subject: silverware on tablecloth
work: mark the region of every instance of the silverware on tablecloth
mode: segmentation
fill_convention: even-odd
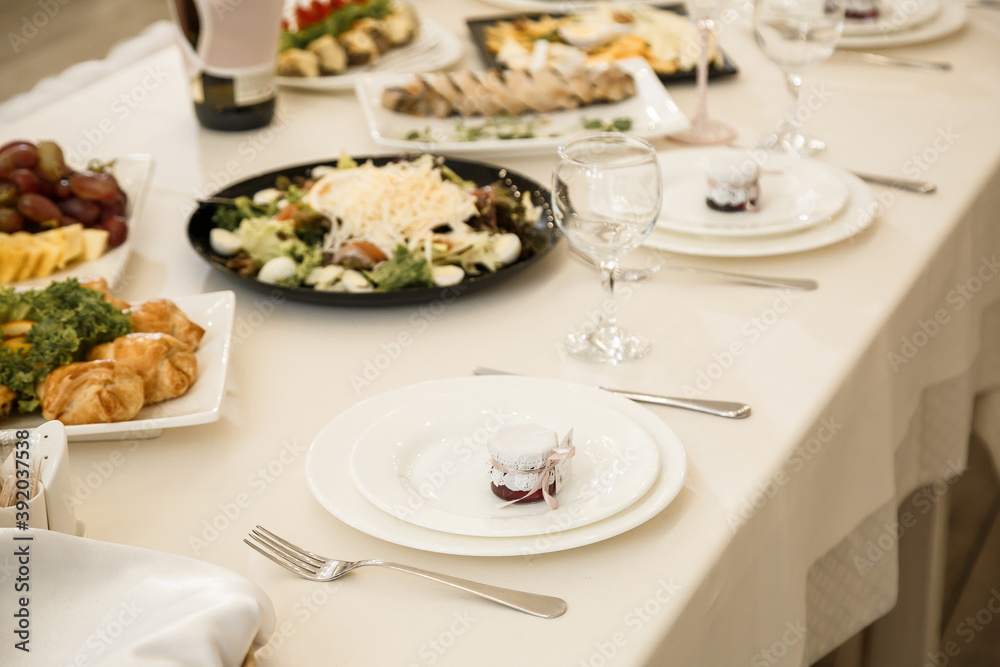
[[[751,408],[748,404],[736,402],[663,396],[599,386],[599,389],[625,397],[637,402],[642,402],[690,410],[727,418],[738,419],[749,417],[751,413]],[[516,375],[512,373],[484,367],[477,367],[472,371],[476,375]]]
[[[886,176],[876,175],[853,171],[855,175],[865,181],[871,183],[909,191],[922,194],[930,194],[936,191],[937,187],[934,183],[927,181],[908,179],[890,176]]]
[[[676,271],[708,275],[738,283],[755,286],[796,289],[809,291],[817,289],[820,285],[816,280],[808,279],[770,277],[745,274],[673,263],[659,263],[642,269],[635,269],[619,268],[615,276],[616,280],[631,282],[639,281],[661,271]],[[597,266],[596,260],[572,245],[568,246],[574,255],[592,265]]]
[[[847,60],[852,60],[871,64],[921,69],[931,69],[941,71],[948,71],[952,69],[952,63],[945,62],[926,61],[853,50],[839,49],[834,52],[835,57]]]
[[[319,582],[332,581],[360,567],[369,566],[383,567],[412,574],[457,588],[519,611],[543,618],[554,618],[562,615],[567,609],[567,603],[559,598],[498,587],[440,574],[417,568],[381,560],[367,560],[352,562],[323,557],[305,550],[281,538],[258,524],[244,542],[277,564],[304,578]]]

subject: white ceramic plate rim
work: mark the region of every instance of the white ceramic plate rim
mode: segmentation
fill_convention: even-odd
[[[102,277],[112,289],[120,282],[127,264],[132,243],[139,226],[142,210],[151,180],[154,164],[152,157],[144,154],[133,154],[115,158],[115,165],[112,170],[122,190],[127,196],[127,218],[128,235],[122,244],[94,260],[74,264],[49,276],[13,283],[19,287],[42,287],[51,283],[73,277]],[[74,165],[82,169],[86,165]]]
[[[582,118],[600,118],[606,120],[627,116],[639,124],[627,132],[647,139],[681,132],[690,128],[690,123],[644,58],[631,58],[616,61],[617,65],[632,74],[636,84],[636,95],[620,102],[541,114],[524,114],[521,118],[527,123],[533,118],[548,119],[552,125],[573,128],[554,136],[542,136],[519,139],[488,139],[472,141],[445,140],[441,141],[408,140],[399,136],[410,130],[419,130],[429,127],[433,131],[454,132],[454,125],[460,122],[478,123],[487,120],[482,118],[464,119],[457,117],[443,119],[414,117],[390,111],[381,106],[381,93],[386,86],[404,84],[412,75],[385,75],[364,77],[357,82],[356,91],[373,139],[380,145],[406,151],[430,151],[454,154],[489,152],[493,154],[548,154],[568,138],[596,132],[582,127]]]
[[[397,389],[359,403],[339,415],[318,433],[307,453],[305,471],[308,487],[319,503],[336,518],[359,531],[392,543],[433,552],[475,556],[511,556],[541,554],[575,548],[608,539],[643,524],[658,514],[676,497],[683,485],[687,466],[684,447],[672,430],[655,414],[627,400],[592,387],[551,379],[495,376],[435,380]],[[384,512],[367,501],[355,487],[346,463],[355,439],[393,406],[458,386],[495,386],[502,389],[521,386],[545,387],[554,392],[571,392],[612,406],[640,424],[656,441],[660,449],[661,471],[652,488],[637,502],[627,509],[596,523],[547,535],[518,537],[478,537],[435,531],[403,521]]]
[[[445,532],[485,537],[538,535],[552,531],[553,527],[565,530],[595,522],[622,511],[642,497],[654,483],[659,473],[659,448],[642,426],[613,408],[577,396],[568,406],[560,395],[502,391],[493,387],[479,392],[469,389],[438,394],[396,409],[377,421],[355,442],[349,462],[355,487],[373,504],[393,516],[424,527]],[[476,429],[466,421],[455,422],[451,416],[466,409],[469,415],[495,409],[502,415],[504,407],[517,409],[517,420],[543,424],[557,420],[572,424],[577,455],[571,462],[571,478],[563,492],[555,496],[561,503],[556,510],[548,510],[544,503],[497,508],[500,501],[487,490],[486,459],[460,456],[476,446],[467,444],[447,460],[453,470],[450,477],[441,472],[442,480],[434,491],[443,491],[439,499],[429,499],[403,485],[398,465],[386,465],[390,461],[403,466],[425,451],[436,461],[442,445],[437,441],[414,444],[412,437],[426,438],[419,422],[425,420],[451,425],[448,436],[457,440],[456,423],[466,423],[470,433]],[[611,467],[621,460],[624,464],[609,486],[598,481],[606,469],[590,467],[593,462]],[[466,488],[470,480],[453,477],[470,471],[482,484],[482,496],[472,496]],[[601,451],[600,437],[610,436],[614,451]],[[484,440],[478,446],[480,457],[488,456]],[[424,482],[407,477],[415,490]],[[454,505],[456,485],[463,504]],[[604,422],[600,427],[593,422],[594,415]],[[567,430],[552,426],[562,437]],[[583,492],[582,498],[567,494]]]
[[[668,180],[682,175],[688,185],[697,184],[700,193],[705,185],[704,169],[711,160],[728,154],[735,160],[740,158],[753,159],[748,151],[740,149],[716,148],[696,148],[659,152],[659,158],[665,187],[664,210],[656,224],[657,228],[674,232],[707,236],[736,237],[753,237],[787,233],[807,228],[830,220],[843,209],[849,197],[849,191],[837,172],[829,166],[814,160],[784,159],[780,156],[767,156],[761,168],[764,172],[775,165],[769,164],[770,160],[777,159],[777,166],[790,176],[813,187],[813,192],[827,188],[828,200],[813,202],[811,208],[796,211],[800,216],[754,222],[754,218],[764,216],[748,212],[720,213],[711,210],[700,200],[705,214],[700,225],[693,219],[669,219],[672,209],[667,204],[666,196],[671,185]],[[781,177],[761,173],[761,196],[766,201],[769,194],[768,184]],[[709,226],[705,222],[728,219],[734,226]],[[742,221],[747,226],[735,226]]]
[[[434,21],[427,19],[421,19],[421,31],[416,41],[409,45],[388,53],[392,58],[392,65],[383,70],[378,61],[369,67],[359,67],[339,75],[312,77],[295,77],[281,76],[277,77],[278,83],[285,87],[309,90],[348,91],[362,78],[376,72],[390,72],[403,73],[426,70],[430,71],[447,67],[461,59],[464,49],[461,40],[453,33]],[[407,50],[414,51],[422,48],[421,43],[433,39],[439,41],[428,56],[412,59],[407,58]],[[411,62],[416,65],[407,64]]]
[[[859,178],[845,171],[838,169],[840,176],[846,183],[850,193],[848,203],[840,213],[831,220],[800,231],[787,234],[755,237],[709,237],[679,233],[654,228],[650,236],[643,245],[680,254],[711,257],[761,257],[795,253],[825,247],[847,239],[867,229],[879,215],[878,202],[870,188]]]
[[[953,0],[944,0],[940,12],[937,17],[920,25],[908,30],[876,35],[852,36],[842,36],[837,44],[837,48],[856,49],[865,49],[920,44],[936,40],[950,35],[958,31],[965,25],[967,18],[967,11],[965,6]]]
[[[843,36],[859,36],[880,35],[912,29],[934,19],[941,11],[940,0],[923,0],[916,12],[904,15],[902,20],[897,23],[892,22],[893,14],[880,16],[874,19],[845,19]],[[901,5],[905,4],[906,0],[895,0],[892,4],[894,8],[902,9]]]
[[[72,441],[145,439],[160,436],[162,429],[196,425],[214,422],[221,416],[221,404],[224,395],[235,309],[235,294],[230,290],[170,299],[192,320],[206,330],[196,355],[198,363],[198,377],[191,389],[183,396],[156,404],[143,407],[135,418],[129,421],[104,424],[66,425],[67,438]],[[16,428],[22,425],[36,426],[44,421],[39,414],[12,417],[2,422],[2,428]]]

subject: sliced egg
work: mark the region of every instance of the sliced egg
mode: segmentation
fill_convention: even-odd
[[[358,271],[351,269],[344,272],[341,278],[341,282],[347,292],[356,293],[370,292],[374,290],[372,285],[364,275]]]
[[[254,204],[261,206],[266,206],[279,199],[283,195],[282,191],[275,188],[266,188],[255,193],[252,200]]]
[[[305,279],[305,284],[314,286],[317,289],[323,290],[330,287],[341,278],[345,271],[344,267],[336,265],[328,265],[313,269]]]
[[[295,275],[297,267],[295,263],[291,258],[282,256],[270,260],[262,266],[257,276],[258,281],[270,284],[274,284],[281,280],[289,278]]]
[[[239,252],[242,247],[242,243],[238,235],[225,229],[219,228],[214,228],[210,230],[209,240],[212,250],[221,256],[228,257],[234,255]]]
[[[460,283],[465,277],[465,272],[461,267],[453,265],[432,266],[432,279],[436,286],[445,287],[456,285]]]
[[[505,233],[496,238],[494,242],[493,249],[497,264],[502,265],[508,265],[514,263],[521,253],[521,243],[519,237],[512,233]]]

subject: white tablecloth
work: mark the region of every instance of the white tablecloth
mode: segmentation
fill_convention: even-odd
[[[884,213],[871,229],[831,248],[770,259],[690,260],[702,266],[819,279],[821,290],[807,293],[757,289],[699,278],[662,275],[627,290],[620,318],[653,339],[654,353],[641,363],[607,369],[564,358],[556,350],[562,334],[601,299],[595,275],[562,250],[497,289],[465,297],[443,308],[340,309],[269,300],[214,273],[186,243],[185,226],[195,198],[258,172],[347,153],[377,153],[354,97],[282,91],[278,118],[268,130],[225,135],[200,129],[193,116],[178,52],[168,47],[4,125],[4,137],[53,138],[82,157],[148,152],[158,160],[153,187],[137,232],[122,295],[129,300],[235,288],[238,294],[237,330],[222,419],[215,424],[166,432],[157,440],[72,444],[76,510],[93,537],[193,556],[237,570],[260,584],[276,604],[277,634],[261,656],[274,665],[580,664],[659,665],[799,664],[817,658],[893,606],[896,594],[896,505],[924,483],[952,479],[963,466],[976,395],[1000,381],[998,333],[1000,172],[1000,16],[973,9],[973,20],[955,37],[893,53],[954,62],[952,73],[877,67],[832,60],[807,76],[815,107],[805,129],[829,140],[823,161],[865,171],[928,178],[940,186],[933,197],[878,190]],[[679,497],[653,520],[621,536],[588,547],[527,558],[468,558],[418,551],[371,538],[330,517],[309,494],[303,479],[304,451],[323,424],[360,400],[416,381],[467,375],[476,364],[671,395],[710,377],[705,397],[747,400],[755,411],[748,421],[731,421],[665,408],[651,408],[678,433],[689,453],[689,480]],[[542,621],[390,573],[362,573],[323,587],[293,578],[245,547],[240,540],[256,522],[279,529],[318,552],[347,558],[379,557],[566,598],[571,610],[559,620]],[[743,26],[732,25],[721,42],[742,72],[711,87],[711,111],[736,125],[744,142],[771,126],[787,106],[780,72],[759,53]],[[497,13],[484,3],[427,1],[420,11],[464,35],[464,17]],[[403,331],[414,340],[371,384],[356,391],[350,380]],[[546,182],[552,156],[502,159],[502,163]],[[692,88],[670,88],[683,110],[694,109]],[[730,361],[724,354],[735,341],[746,351]],[[985,412],[976,425],[984,433],[993,424]],[[919,516],[924,505],[898,508]]]

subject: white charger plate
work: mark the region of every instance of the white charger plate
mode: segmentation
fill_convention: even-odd
[[[142,154],[133,154],[115,159],[112,171],[121,189],[127,195],[126,218],[128,233],[126,240],[122,244],[94,260],[75,263],[47,277],[21,281],[13,284],[19,287],[39,287],[72,277],[100,277],[105,279],[110,287],[114,288],[119,282],[126,266],[134,237],[137,232],[146,195],[151,182],[154,164],[151,156]],[[77,165],[79,169],[86,165]]]
[[[404,85],[412,76],[399,74],[364,77],[357,82],[356,90],[373,139],[381,145],[407,151],[430,151],[455,154],[469,153],[476,154],[548,154],[568,138],[598,131],[585,129],[583,121],[597,119],[606,123],[619,118],[629,118],[632,124],[628,132],[646,138],[658,137],[690,129],[690,122],[677,106],[649,64],[642,57],[616,61],[617,65],[631,74],[636,84],[636,95],[617,103],[594,105],[577,109],[545,113],[524,114],[512,119],[505,119],[503,124],[513,123],[518,127],[532,126],[537,129],[537,137],[503,139],[487,136],[473,140],[463,140],[464,132],[461,128],[477,127],[496,122],[496,119],[450,117],[445,119],[416,117],[388,110],[381,105],[382,92],[386,87]],[[422,134],[418,139],[406,139],[407,135],[414,131]]]
[[[503,390],[492,386],[472,389],[465,386],[411,403],[387,414],[358,439],[354,446],[350,466],[355,485],[368,500],[386,512],[405,521],[444,532],[491,537],[535,535],[578,527],[599,521],[630,506],[649,490],[659,474],[659,448],[643,427],[613,407],[577,396],[524,387]],[[536,423],[556,433],[561,440],[572,428],[576,454],[569,460],[570,472],[555,497],[560,505],[554,511],[544,502],[499,506],[503,502],[490,491],[488,436],[502,425]]]
[[[837,41],[837,48],[854,49],[869,49],[894,47],[926,43],[952,35],[963,28],[967,19],[967,12],[965,6],[954,0],[942,0],[941,10],[936,17],[910,29],[871,35],[844,35]]]
[[[718,160],[730,160],[736,165],[754,159],[747,150],[727,148],[697,148],[675,150],[658,154],[664,185],[661,215],[655,226],[659,229],[692,234],[719,236],[756,236],[791,232],[828,221],[843,209],[849,197],[848,187],[834,169],[817,161],[782,155],[764,153],[758,165],[761,172],[759,206],[757,211],[723,212],[710,209],[706,203],[706,169]]]
[[[727,237],[696,235],[655,228],[643,245],[680,254],[713,257],[757,257],[796,253],[832,245],[862,232],[873,223],[879,212],[878,202],[869,186],[856,176],[845,171],[833,167],[849,189],[848,203],[841,212],[830,220],[793,233],[746,237]]]
[[[297,77],[281,76],[277,77],[278,83],[284,87],[308,90],[333,91],[348,91],[362,78],[373,73],[380,72],[410,73],[424,71],[432,71],[450,66],[459,60],[465,52],[460,38],[433,20],[422,19],[420,25],[420,33],[412,43],[387,53],[370,65],[354,67],[339,75],[312,77]]]
[[[940,0],[894,0],[889,2],[880,3],[882,7],[879,16],[871,19],[845,19],[843,31],[843,36],[879,35],[911,29],[935,18],[941,11]],[[913,3],[918,3],[914,9]]]
[[[235,294],[230,290],[170,299],[193,321],[205,329],[205,334],[196,353],[198,372],[196,381],[185,395],[159,403],[143,407],[133,420],[106,424],[67,425],[65,429],[69,441],[120,440],[145,439],[160,436],[163,429],[203,424],[216,421],[220,417],[230,350],[235,308]],[[8,418],[2,422],[2,428],[17,428],[23,426],[36,426],[44,421],[39,413]]]
[[[683,445],[671,429],[655,414],[627,400],[595,388],[551,379],[505,376],[438,379],[394,390],[359,403],[337,416],[315,438],[307,455],[305,469],[307,484],[319,503],[339,520],[374,537],[405,546],[435,552],[475,556],[507,556],[539,554],[574,548],[611,538],[638,526],[654,517],[676,497],[683,485],[687,464]],[[628,508],[600,521],[566,530],[554,526],[552,531],[543,535],[507,537],[481,537],[436,531],[397,518],[371,504],[354,485],[349,465],[353,445],[373,424],[398,407],[436,394],[485,389],[506,392],[524,390],[542,391],[599,403],[617,411],[638,423],[658,445],[661,464],[660,473],[648,492]]]

